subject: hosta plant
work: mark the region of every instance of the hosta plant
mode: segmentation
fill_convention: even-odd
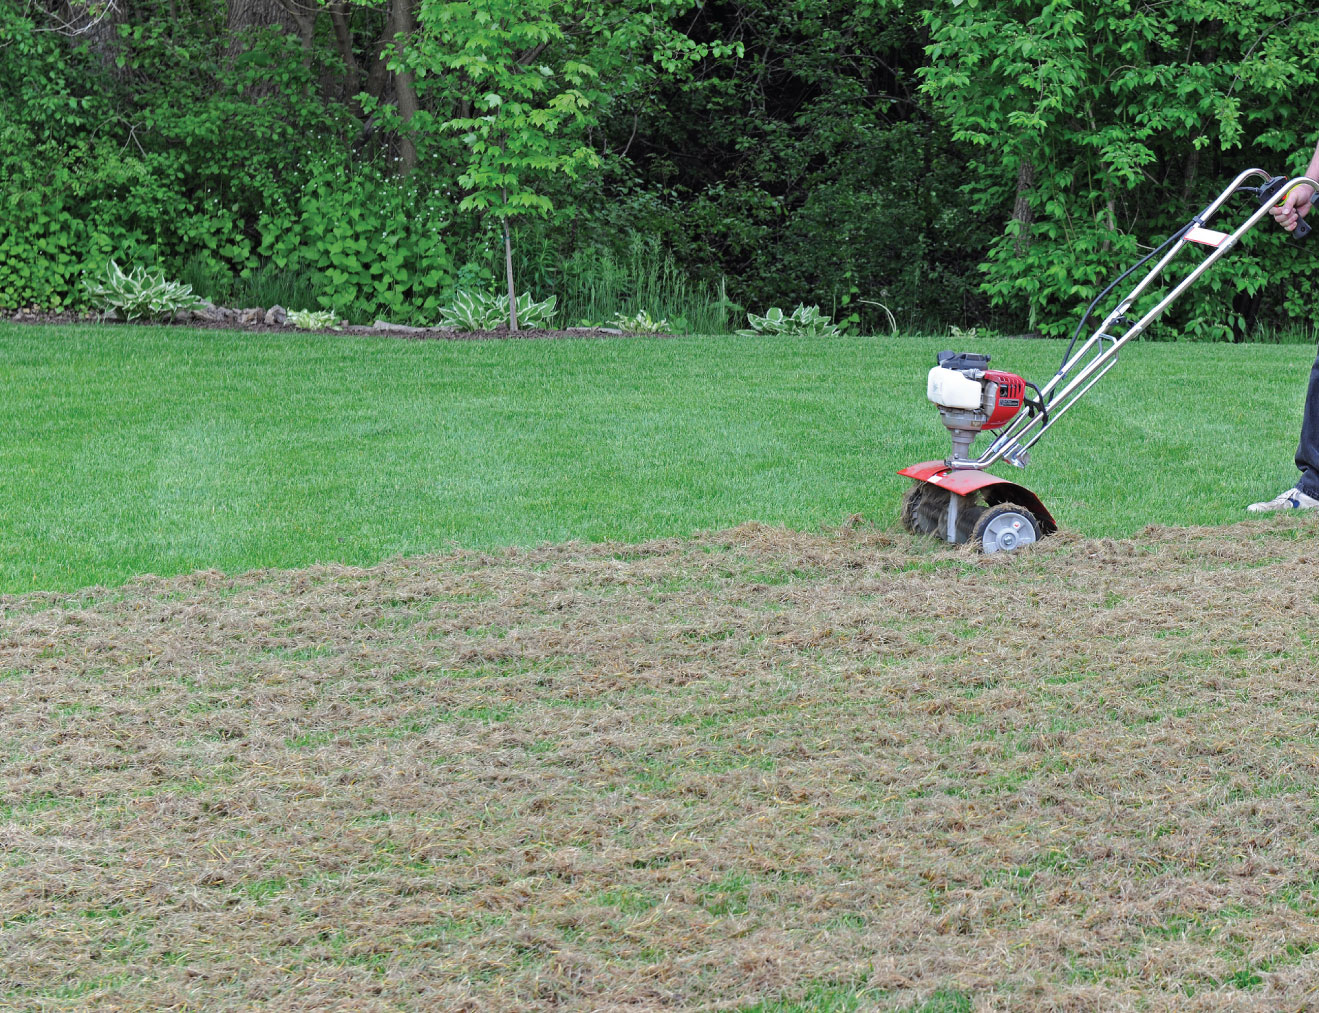
[[[143,267],[134,268],[127,275],[112,259],[100,275],[88,276],[83,279],[83,286],[92,304],[104,313],[116,310],[127,322],[143,318],[156,319],[168,319],[178,312],[195,310],[202,307],[203,301],[193,293],[191,286],[167,280],[163,272],[149,272]]]
[[[630,333],[650,334],[667,333],[670,329],[670,325],[667,319],[654,320],[646,310],[641,310],[634,315],[629,316],[621,312],[617,313],[610,322],[611,326]]]
[[[286,320],[296,328],[307,330],[319,330],[336,328],[340,321],[333,311],[290,310]]]
[[[842,327],[831,322],[831,318],[822,314],[817,306],[798,305],[791,315],[786,315],[779,307],[772,307],[763,317],[748,313],[749,329],[738,330],[738,335],[751,337],[769,335],[806,338],[835,336],[842,333]]]
[[[476,290],[456,292],[452,305],[441,307],[441,326],[452,327],[461,331],[483,331],[494,330],[509,322],[509,300],[507,295],[496,296],[486,292]],[[535,329],[549,327],[555,314],[557,300],[555,296],[536,302],[530,293],[524,292],[517,297],[517,315],[520,328]]]

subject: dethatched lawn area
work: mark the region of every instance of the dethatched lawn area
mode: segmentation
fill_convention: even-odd
[[[1315,524],[1301,517],[1210,529],[1152,529],[1129,541],[1088,541],[1066,533],[1018,555],[987,558],[867,527],[805,534],[754,525],[693,539],[430,556],[376,566],[143,579],[113,590],[0,598],[0,1007],[23,1009],[541,1009],[1298,1010],[1319,1008],[1319,717]]]

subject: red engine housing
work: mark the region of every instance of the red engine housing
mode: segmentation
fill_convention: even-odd
[[[987,430],[997,430],[1012,420],[1022,408],[1025,392],[1025,381],[1018,375],[996,370],[986,370],[984,376],[984,380],[994,382],[997,386],[995,405],[983,427]]]

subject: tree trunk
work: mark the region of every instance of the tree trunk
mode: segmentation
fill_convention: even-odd
[[[405,129],[419,109],[414,77],[410,71],[393,72],[389,68],[388,47],[392,44],[402,50],[415,27],[414,0],[390,0],[382,33],[375,46],[375,55],[367,69],[364,90],[383,105],[389,104],[392,99],[398,110],[403,129],[398,136],[400,167],[404,174],[410,173],[416,166],[418,158],[415,143]],[[375,130],[373,116],[363,128],[363,139]]]
[[[410,124],[419,107],[414,78],[411,70],[397,70],[395,74],[396,100],[402,126],[400,134],[400,160],[402,173],[408,176],[415,168],[418,160],[415,143],[409,131]],[[415,16],[412,6],[413,0],[392,0],[392,18],[393,38],[399,50],[403,49],[412,35],[415,25]]]
[[[361,112],[360,104],[356,97],[361,92],[361,69],[357,62],[354,50],[352,28],[346,4],[340,2],[329,9],[337,49],[344,64],[344,76],[341,85],[341,96],[352,107],[355,114],[360,116]]]
[[[309,70],[311,65],[312,45],[315,34],[315,27],[320,11],[316,9],[295,9],[289,11],[303,50],[303,65]]]
[[[519,328],[517,313],[517,304],[512,262],[511,239],[509,221],[506,216],[503,220],[503,228],[505,251],[505,261],[508,291],[510,306],[510,331],[517,332]],[[504,203],[507,204],[507,192],[506,188],[501,191]]]
[[[311,49],[318,9],[313,7],[293,9],[296,0],[231,0],[227,9],[226,34],[226,51],[230,60],[248,48],[253,33],[265,29],[274,29],[299,39],[303,50],[303,66],[309,68],[311,64]],[[277,85],[270,81],[263,81],[248,89],[247,94],[253,98],[268,95],[276,90]]]
[[[59,31],[70,40],[72,46],[85,40],[91,53],[95,55],[103,67],[115,72],[115,76],[122,79],[126,75],[114,66],[119,49],[117,28],[125,18],[124,3],[112,1],[104,4],[95,3],[91,0],[70,0],[67,4],[60,5],[59,17],[64,26]]]
[[[1012,219],[1019,224],[1014,243],[1014,251],[1017,257],[1024,256],[1030,246],[1030,228],[1033,221],[1033,211],[1029,202],[1029,193],[1035,181],[1035,173],[1033,162],[1028,159],[1022,159],[1019,169],[1016,196]]]
[[[390,76],[383,50],[384,46],[389,42],[393,20],[392,15],[386,17],[384,28],[381,36],[374,47],[374,54],[368,66],[364,90],[380,102],[385,102],[387,95]]]
[[[226,35],[228,52],[231,57],[246,47],[245,36],[255,29],[275,27],[294,35],[301,35],[296,18],[277,0],[231,0],[227,9]]]

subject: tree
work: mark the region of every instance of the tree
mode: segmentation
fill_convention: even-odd
[[[725,275],[741,301],[755,308],[821,302],[868,329],[889,328],[884,307],[891,307],[904,327],[987,323],[985,301],[975,290],[978,264],[988,240],[982,218],[969,215],[957,185],[965,179],[964,158],[919,91],[925,32],[919,16],[926,0],[803,0],[729,0],[705,3],[680,21],[691,44],[743,41],[745,50],[705,58],[691,74],[665,74],[653,99],[642,103],[639,127],[626,115],[612,126],[618,147],[628,147],[630,172],[641,176],[631,218],[668,243],[692,270],[716,281]]]
[[[459,208],[497,219],[502,233],[511,330],[518,329],[516,287],[513,271],[511,222],[524,215],[550,215],[555,208],[543,185],[555,176],[576,179],[581,172],[599,167],[602,159],[587,141],[616,96],[630,92],[640,80],[659,73],[677,74],[713,53],[734,51],[738,44],[712,45],[694,42],[670,23],[676,14],[695,5],[695,0],[603,2],[599,0],[423,0],[419,12],[420,39],[397,63],[413,68],[422,91],[447,93],[456,114],[440,121],[440,130],[460,138],[464,149],[457,182],[466,191]]]
[[[561,5],[544,0],[472,0],[468,2],[427,2],[422,5],[423,42],[419,43],[421,68],[450,72],[459,82],[459,114],[444,121],[443,128],[462,137],[467,159],[457,180],[467,192],[458,207],[492,215],[502,227],[511,330],[518,330],[516,287],[513,273],[510,219],[529,213],[548,213],[554,208],[550,199],[534,188],[534,176],[557,173],[573,177],[580,169],[598,164],[598,157],[580,141],[591,105],[583,90],[597,73],[589,64],[550,51],[566,37],[551,12]],[[557,67],[549,63],[558,54]]]
[[[1168,234],[1206,202],[1204,190],[1216,190],[1240,169],[1262,163],[1276,173],[1302,167],[1315,120],[1310,90],[1319,79],[1319,23],[1272,0],[1203,0],[1174,4],[1080,0],[955,0],[930,8],[925,89],[970,154],[971,190],[978,210],[1001,215],[1001,232],[987,254],[983,287],[995,303],[1028,306],[1031,324],[1046,334],[1062,334],[1118,266],[1135,260],[1141,243]],[[1263,259],[1239,257],[1233,274],[1215,273],[1185,304],[1182,327],[1203,337],[1228,337],[1249,329],[1271,274]],[[1224,286],[1233,294],[1234,318],[1229,326],[1213,302],[1213,291]]]

